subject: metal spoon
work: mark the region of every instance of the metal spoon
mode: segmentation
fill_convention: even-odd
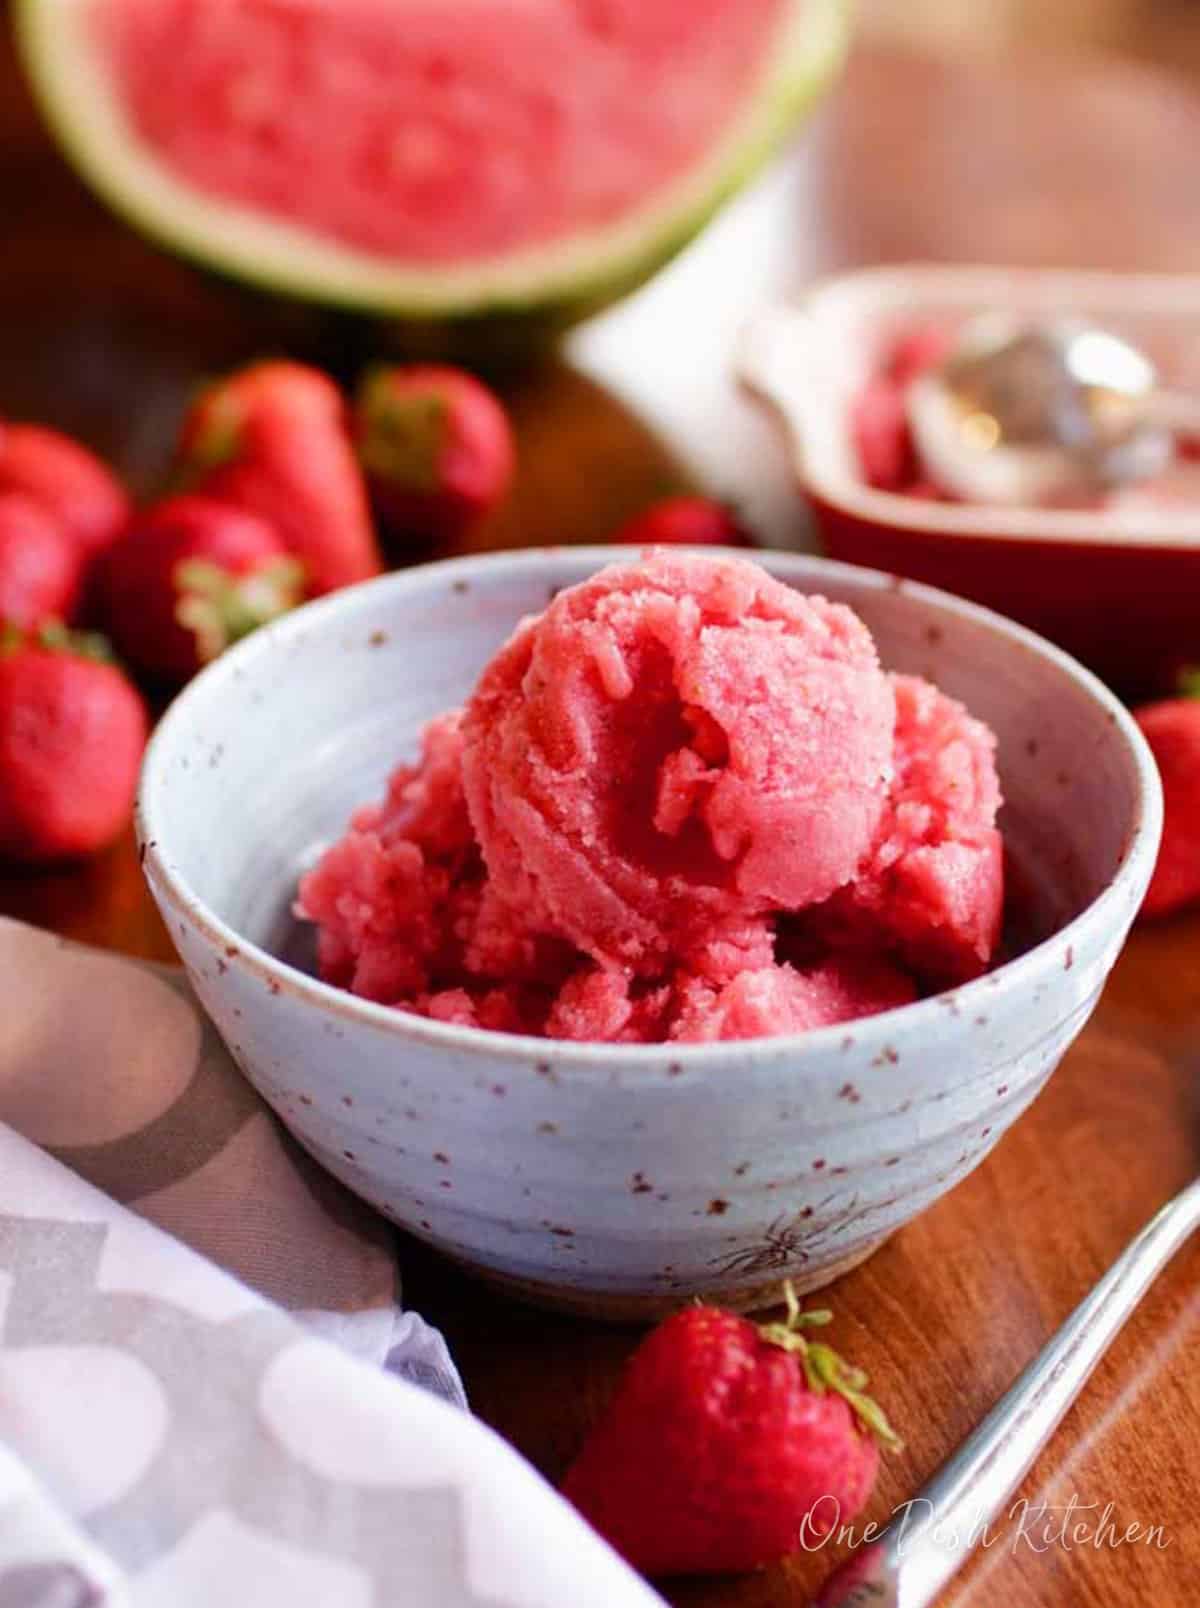
[[[817,1608],[926,1608],[967,1560],[990,1521],[996,1518],[1077,1396],[1100,1359],[1158,1273],[1200,1225],[1200,1180],[1195,1181],[1163,1208],[1138,1235],[979,1426],[907,1506],[904,1517],[892,1523],[834,1574],[819,1598]]]
[[[1135,346],[1115,334],[1070,318],[1019,324],[1007,316],[987,315],[969,323],[946,359],[912,383],[905,403],[915,443],[929,478],[963,500],[1002,506],[1068,505],[1089,502],[1124,485],[1160,474],[1172,461],[1177,431],[1200,431],[1200,399],[1160,391],[1154,364]]]

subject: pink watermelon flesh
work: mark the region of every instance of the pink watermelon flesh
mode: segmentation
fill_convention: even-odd
[[[174,175],[201,192],[296,225],[357,251],[424,267],[486,258],[613,225],[695,166],[730,126],[761,80],[790,0],[397,0],[94,0],[97,43],[135,130]]]

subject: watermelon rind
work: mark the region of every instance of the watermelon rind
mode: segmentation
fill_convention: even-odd
[[[118,215],[162,246],[233,279],[302,300],[404,320],[437,321],[533,314],[555,323],[567,323],[633,289],[676,253],[762,165],[830,83],[842,63],[849,32],[847,0],[791,0],[764,74],[738,116],[703,162],[615,226],[456,267],[404,268],[235,203],[205,195],[174,177],[134,133],[89,40],[85,14],[92,0],[16,0],[14,20],[19,50],[41,111],[75,169]]]

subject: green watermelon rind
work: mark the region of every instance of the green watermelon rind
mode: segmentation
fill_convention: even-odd
[[[204,196],[172,177],[137,141],[86,38],[83,14],[91,0],[16,0],[14,20],[19,49],[41,111],[73,166],[115,213],[166,248],[222,275],[277,293],[328,306],[419,322],[533,315],[556,324],[565,324],[635,288],[687,244],[718,209],[757,172],[826,88],[842,64],[849,36],[848,0],[792,0],[763,83],[705,161],[632,217],[597,233],[458,268],[402,270],[236,204]]]

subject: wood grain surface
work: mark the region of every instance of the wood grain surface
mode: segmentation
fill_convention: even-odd
[[[1200,917],[1136,932],[1092,1023],[1033,1110],[967,1182],[831,1291],[840,1343],[866,1365],[908,1444],[885,1468],[868,1517],[881,1518],[910,1495],[981,1416],[1151,1212],[1197,1171],[1200,1070]],[[1037,62],[955,67],[911,56],[862,54],[799,159],[814,165],[805,214],[796,217],[797,261],[805,270],[889,259],[938,258],[1200,269],[1200,100],[1187,88],[1146,69]],[[0,414],[41,418],[78,433],[111,456],[143,491],[160,475],[184,398],[200,377],[256,352],[287,350],[349,372],[364,353],[363,333],[222,289],[157,254],[112,222],[66,172],[37,126],[5,44],[0,46]],[[1030,1504],[1080,1502],[1072,1522],[1098,1526],[1109,1503],[1114,1528],[1161,1526],[1160,1545],[1095,1545],[1008,1518],[945,1599],[961,1608],[1184,1608],[1200,1598],[1197,1446],[1200,1442],[1200,1246],[1191,1247],[1158,1283],[1022,1489]],[[502,1302],[417,1246],[403,1247],[408,1298],[447,1331],[477,1411],[554,1479],[562,1471],[637,1337],[634,1332],[549,1317]],[[480,540],[489,545],[600,538],[620,516],[680,482],[674,464],[648,431],[594,385],[547,364],[505,382],[520,426],[522,471],[514,503]],[[40,876],[0,874],[0,910],[86,941],[160,958],[172,955],[127,842],[85,868]],[[665,1596],[686,1608],[801,1608],[839,1554],[835,1547],[746,1579],[666,1583]]]

